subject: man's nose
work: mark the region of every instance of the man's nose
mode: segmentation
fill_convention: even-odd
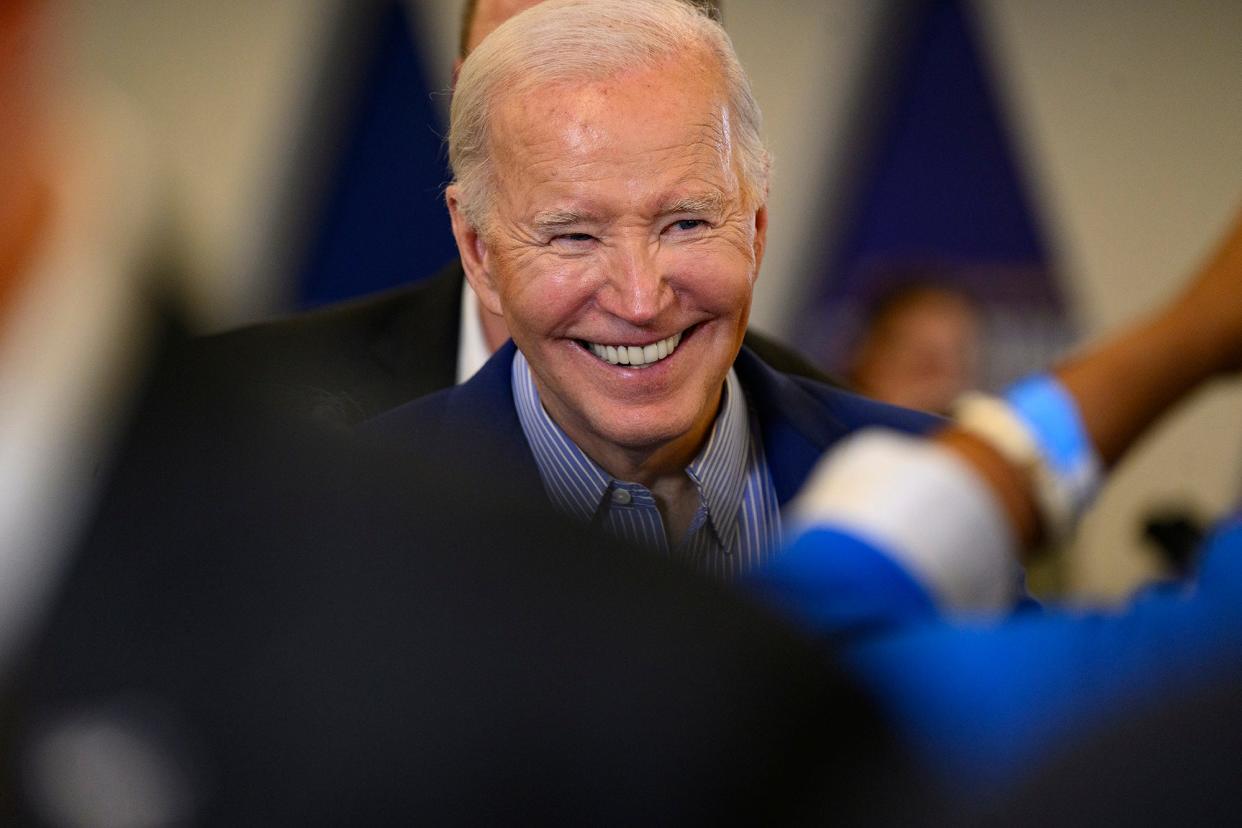
[[[609,263],[608,283],[604,298],[604,304],[607,311],[629,323],[638,326],[648,325],[655,321],[674,299],[674,294],[657,251],[647,244],[636,242],[619,248]]]

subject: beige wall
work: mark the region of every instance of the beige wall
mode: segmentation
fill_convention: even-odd
[[[119,88],[133,103],[163,156],[155,161],[165,169],[194,276],[190,287],[206,321],[219,324],[247,318],[269,306],[277,292],[264,271],[268,221],[278,189],[279,159],[307,94],[306,79],[341,0],[68,0],[65,13],[80,62],[79,71],[94,82],[102,80]]]
[[[1223,0],[978,0],[988,53],[999,71],[1004,109],[1018,129],[1020,156],[1032,172],[1032,190],[1069,293],[1089,333],[1101,333],[1173,291],[1242,198],[1242,4]],[[306,78],[328,30],[349,0],[70,0],[68,7],[89,73],[109,79],[132,97],[165,151],[205,317],[219,325],[260,314],[279,291],[262,280],[272,263],[261,254],[270,236],[270,213],[277,188],[273,171],[308,94]],[[771,239],[752,319],[756,325],[780,335],[803,296],[806,251],[820,249],[850,149],[854,97],[866,74],[884,4],[870,0],[726,0],[728,25],[764,108],[777,166],[771,199]],[[1086,543],[1093,555],[1074,557],[1073,582],[1093,594],[1118,594],[1149,572],[1132,532],[1133,511],[1153,498],[1177,495],[1216,511],[1237,493],[1242,477],[1242,397],[1236,386],[1199,399],[1166,426],[1123,471],[1087,525]],[[423,30],[443,44],[432,68],[446,87],[460,0],[416,0],[413,5]]]

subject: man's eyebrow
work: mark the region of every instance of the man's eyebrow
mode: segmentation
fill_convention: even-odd
[[[598,217],[591,213],[584,211],[568,209],[554,209],[541,211],[534,216],[531,223],[537,229],[546,231],[560,229],[565,227],[579,224],[595,222]]]
[[[728,199],[722,194],[713,192],[676,198],[663,206],[660,212],[664,215],[679,213],[704,214],[712,215],[724,212]]]

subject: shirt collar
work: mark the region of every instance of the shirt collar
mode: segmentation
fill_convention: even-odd
[[[582,522],[590,522],[613,489],[620,483],[585,454],[551,418],[542,406],[529,365],[521,351],[516,351],[512,367],[512,384],[517,414],[548,494],[554,505],[563,512]],[[738,515],[745,488],[747,462],[751,446],[751,435],[745,398],[735,372],[731,367],[726,377],[721,409],[703,447],[685,470],[700,493],[700,505],[705,508],[712,528],[724,548],[732,548],[738,532]]]
[[[746,483],[747,466],[751,438],[747,408],[741,386],[735,372],[730,368],[725,381],[721,410],[703,448],[687,468],[687,473],[699,489],[701,498],[707,509],[708,517],[722,545],[727,549],[733,548],[738,530],[738,515]]]

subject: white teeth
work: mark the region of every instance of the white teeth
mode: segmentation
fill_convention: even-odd
[[[586,343],[591,351],[600,359],[614,365],[618,364],[638,367],[652,364],[666,358],[675,351],[682,337],[680,332],[667,338],[645,346],[605,345],[594,343]]]

